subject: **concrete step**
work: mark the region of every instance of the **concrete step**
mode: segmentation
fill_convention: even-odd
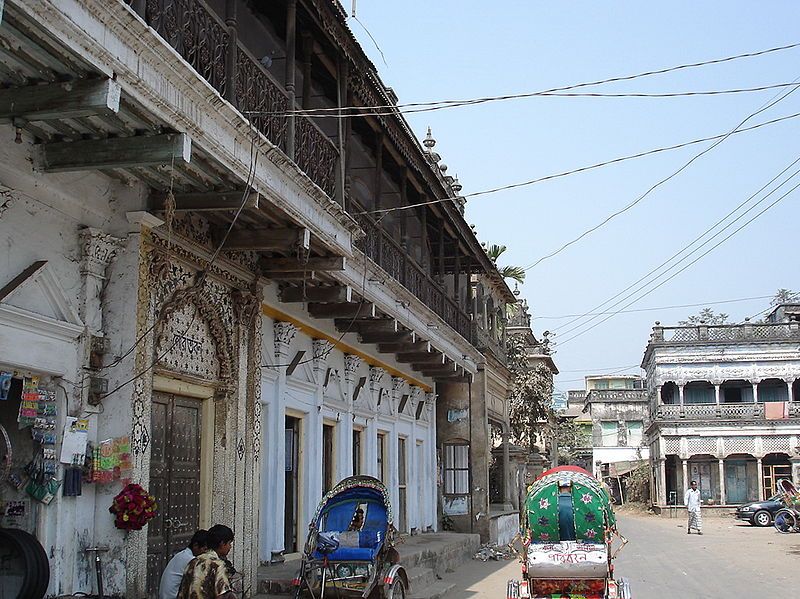
[[[441,599],[447,596],[455,587],[455,583],[440,581],[434,583],[421,588],[416,588],[412,586],[409,599]]]
[[[411,589],[416,589],[423,588],[429,585],[433,584],[437,581],[437,577],[433,569],[422,567],[414,567],[406,570],[407,572]]]

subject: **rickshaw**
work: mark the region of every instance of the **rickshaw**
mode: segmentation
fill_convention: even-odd
[[[777,487],[782,495],[782,500],[785,506],[776,512],[774,519],[774,526],[778,532],[785,534],[794,532],[795,533],[800,532],[800,492],[789,479],[782,479],[778,481]]]
[[[300,570],[294,581],[296,599],[305,593],[316,599],[321,599],[329,592],[336,597],[358,597],[376,599],[405,599],[409,588],[407,572],[399,563],[400,556],[394,546],[395,532],[388,491],[381,481],[369,476],[358,475],[344,479],[322,498],[311,522],[303,552]]]
[[[604,485],[580,467],[564,466],[545,471],[528,489],[521,521],[522,550],[519,555],[522,566],[522,580],[510,580],[507,587],[507,599],[519,599],[551,597],[581,599],[629,599],[631,595],[627,581],[615,579],[612,561],[628,541],[618,533],[609,493]],[[620,542],[615,551],[612,546],[616,538]]]

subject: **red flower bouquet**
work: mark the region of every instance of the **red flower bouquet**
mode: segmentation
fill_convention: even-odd
[[[125,486],[121,492],[115,497],[109,510],[115,517],[115,525],[118,529],[129,530],[140,530],[156,515],[157,505],[154,497],[137,484],[132,483]]]

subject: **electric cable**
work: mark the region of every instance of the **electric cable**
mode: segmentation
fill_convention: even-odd
[[[767,295],[760,296],[695,303],[634,309],[621,311],[619,314],[626,313],[633,313],[653,311],[704,306],[711,306],[723,304],[734,303],[764,299],[768,299],[774,296]],[[554,316],[547,315],[543,316],[533,316],[532,320],[540,319],[557,320],[579,317],[590,316],[599,316],[613,313],[610,311],[605,312],[591,312],[579,314],[569,314]]]
[[[798,87],[794,87],[769,102],[750,114],[725,135],[715,142],[695,155],[674,172],[660,180],[631,202],[621,209],[612,213],[599,223],[585,231],[573,239],[567,242],[554,251],[540,258],[524,269],[527,272],[542,262],[555,256],[593,232],[599,229],[616,217],[635,207],[656,189],[681,173],[697,160],[718,146],[726,140],[752,118],[774,106],[796,91]]]
[[[721,245],[780,202],[793,192],[800,187],[800,182],[754,216],[734,231],[698,257],[665,280],[624,306],[623,309],[627,308],[665,284],[687,269]],[[581,331],[561,342],[561,346],[577,338],[616,315],[612,314],[605,317],[604,319],[585,330]]]
[[[776,306],[772,304],[765,309],[751,316],[745,318],[740,324],[746,321],[749,321],[775,309]],[[791,293],[787,298],[789,301],[800,298],[800,292]]]
[[[742,208],[778,179],[789,169],[800,161],[800,156],[777,175],[753,194],[697,237],[689,244],[685,246],[666,260],[620,292],[591,310],[591,312],[601,307],[605,307],[610,301],[622,295],[643,281],[646,281],[632,292],[608,307],[613,308],[623,302],[663,276],[696,253],[765,201],[800,173],[800,168],[793,173],[770,192],[732,220],[697,247],[670,266],[664,272],[660,272],[664,266],[669,265],[674,259],[683,254]],[[583,315],[553,329],[556,331],[570,327],[561,334],[569,333],[597,319],[597,315],[582,323],[572,326],[573,323],[583,319],[585,315]],[[620,312],[614,311],[615,316]]]
[[[693,145],[715,140],[731,135],[739,134],[800,117],[800,112],[774,119],[739,129],[732,134],[724,133],[667,146],[661,147],[592,164],[524,181],[460,195],[459,197],[465,199],[477,197],[529,186],[555,179],[560,178],[651,155],[679,149]],[[361,211],[352,214],[359,215],[384,214],[452,201],[457,198],[451,197],[446,197],[407,205],[369,211]]]
[[[785,83],[787,82],[756,86],[721,89],[666,92],[536,92],[497,99],[531,98],[530,97],[548,98],[617,98],[664,99],[686,97],[709,97],[749,93],[753,93],[775,89],[799,86],[797,82]],[[300,116],[316,119],[333,119],[342,120],[360,117],[381,117],[401,114],[406,115],[459,107],[476,105],[476,102],[457,103],[426,108],[390,109],[375,110],[356,107],[346,108],[324,108],[274,112],[254,111],[244,112],[249,116],[264,116],[279,117]]]
[[[625,298],[609,306],[607,305],[643,281],[650,279],[654,274],[656,279],[662,274],[658,272],[691,248],[719,226],[730,218],[778,179],[800,160],[799,156],[779,173],[763,186],[696,237],[689,243],[624,289],[608,299],[595,306],[586,313],[579,315],[568,322],[557,326],[552,330],[557,331],[569,326],[596,311],[608,307],[613,308],[626,299]],[[725,227],[730,228],[732,222]],[[707,244],[711,240],[707,240],[703,245]],[[696,252],[698,248],[690,253]],[[651,282],[647,280],[646,285]]]
[[[304,115],[310,112],[319,113],[328,112],[338,114],[340,110],[357,110],[361,109],[374,110],[385,109],[394,112],[406,108],[429,107],[459,105],[470,105],[521,98],[554,93],[617,82],[626,81],[683,70],[760,56],[781,51],[792,49],[800,46],[799,42],[772,48],[720,58],[646,71],[631,75],[613,77],[587,82],[556,87],[534,92],[489,96],[467,99],[418,102],[361,107],[357,106],[322,108],[313,109],[262,113],[268,115],[287,115],[291,114]]]

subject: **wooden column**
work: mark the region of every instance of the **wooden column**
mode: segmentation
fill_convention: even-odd
[[[456,239],[455,243],[454,256],[454,273],[453,277],[454,285],[454,298],[458,306],[461,307],[461,274],[460,270],[461,264],[458,241]]]
[[[444,228],[444,221],[442,218],[439,223],[439,274],[438,272],[440,285],[444,285],[444,279],[445,275],[444,266],[444,237],[445,233]]]
[[[427,225],[427,207],[421,206],[419,209],[419,216],[421,227],[420,243],[422,247],[422,266],[428,273],[430,268],[429,259],[428,234]],[[424,194],[420,196],[420,203],[427,201],[426,197]]]
[[[309,32],[305,31],[301,33],[302,40],[303,62],[303,78],[302,101],[302,107],[304,111],[310,109],[311,93],[312,71],[313,39]]]
[[[136,13],[144,19],[146,18],[146,0],[134,0],[131,2],[131,6]],[[0,2],[0,19],[2,16],[2,2]]]
[[[410,215],[409,210],[402,210],[401,213],[400,229],[401,237],[401,244],[406,251],[409,246],[408,219]],[[406,166],[401,167],[399,184],[400,190],[400,206],[408,206],[407,191],[407,186],[408,170]]]
[[[374,185],[374,209],[379,210],[381,209],[383,169],[384,139],[384,133],[381,131],[376,134],[375,141],[375,162]],[[381,214],[376,214],[377,218],[381,218]]]
[[[343,208],[347,210],[347,198],[350,192],[350,168],[348,152],[352,127],[351,120],[344,117],[350,113],[345,107],[353,105],[352,91],[348,85],[349,71],[349,64],[346,57],[340,54],[337,58],[337,105],[339,109],[338,130],[338,149],[339,153],[337,169],[338,184],[337,189],[338,201]]]
[[[225,21],[228,34],[228,47],[226,52],[225,87],[225,98],[236,107],[236,83],[238,42],[237,21],[237,4],[236,0],[226,0],[225,11]]]
[[[285,86],[286,92],[289,102],[289,109],[290,113],[287,119],[287,154],[293,161],[295,158],[295,117],[292,111],[296,108],[295,93],[296,33],[296,24],[297,0],[288,0],[287,7],[286,38],[286,48],[287,55],[285,69]]]

